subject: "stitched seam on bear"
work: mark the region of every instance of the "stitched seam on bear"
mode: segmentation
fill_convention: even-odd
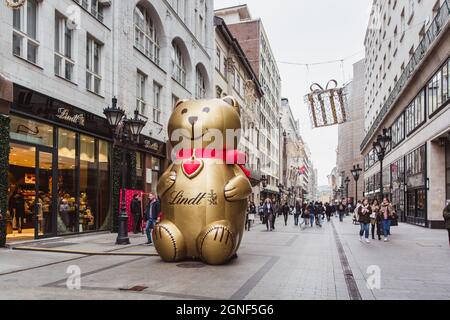
[[[227,238],[225,244],[228,242],[229,237],[232,233],[229,229],[228,227],[222,226],[214,226],[210,227],[202,238],[200,248],[200,254],[202,258],[203,256],[203,244],[206,238],[212,231],[217,230],[214,240],[216,240],[219,229],[224,229],[225,232],[225,229],[228,233]],[[231,251],[233,250],[234,246],[234,241],[232,236],[231,238],[232,244],[231,249],[232,247]],[[222,241],[223,235],[222,233],[221,241]]]
[[[171,239],[173,247],[174,247],[174,255],[173,260],[176,260],[177,254],[177,250],[176,243],[175,239],[173,235],[169,230],[169,229],[164,226],[159,226],[160,230],[160,239],[162,238],[161,235],[161,228],[165,230],[168,234],[170,239]]]

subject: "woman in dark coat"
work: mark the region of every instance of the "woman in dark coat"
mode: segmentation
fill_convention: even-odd
[[[142,218],[142,204],[138,194],[136,193],[135,193],[131,202],[130,206],[130,210],[133,217],[133,221],[134,223],[133,228],[133,232],[134,234],[138,234],[141,230]]]

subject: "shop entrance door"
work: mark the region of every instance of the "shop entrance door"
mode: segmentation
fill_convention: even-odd
[[[56,187],[55,172],[54,168],[56,167],[54,154],[52,149],[40,147],[38,147],[36,154],[36,190],[35,213],[35,238],[49,237],[56,234],[56,217],[55,213],[57,204],[55,202],[56,197],[55,196]]]
[[[413,224],[426,227],[428,224],[427,218],[426,203],[426,189],[411,189],[413,190],[408,190],[407,195],[407,209],[406,214],[407,222]]]

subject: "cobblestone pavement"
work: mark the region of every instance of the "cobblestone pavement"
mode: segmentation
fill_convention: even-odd
[[[239,257],[226,266],[209,266],[196,262],[165,264],[158,257],[138,256],[97,256],[77,254],[23,251],[0,249],[0,299],[299,299],[319,299],[346,300],[351,298],[374,299],[450,299],[450,250],[448,246],[446,231],[425,229],[403,224],[392,229],[391,241],[387,243],[376,240],[368,244],[359,242],[358,234],[359,226],[352,225],[349,217],[342,224],[336,219],[320,228],[316,227],[303,230],[293,226],[293,219],[291,215],[287,227],[278,217],[275,231],[268,233],[258,220],[250,232],[246,233],[239,252]],[[156,253],[153,247],[144,245],[145,237],[141,235],[131,235],[131,245],[122,247],[114,246],[115,234],[99,234],[36,244],[34,246],[65,250],[81,250],[122,253]],[[71,265],[81,270],[81,290],[68,290],[67,283],[74,284],[67,272]],[[366,284],[368,279],[373,285],[370,290]],[[372,270],[379,270],[379,282],[376,274]],[[134,287],[139,291],[127,290]]]

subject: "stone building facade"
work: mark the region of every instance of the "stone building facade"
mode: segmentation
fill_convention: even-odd
[[[358,182],[357,198],[356,196],[356,184],[351,172],[354,165],[358,165],[363,169],[363,158],[359,150],[364,132],[363,125],[364,127],[364,68],[365,70],[364,59],[353,65],[353,79],[346,87],[347,100],[349,105],[349,121],[338,125],[338,138],[337,161],[337,172],[345,172],[344,176],[350,179],[348,187],[348,197],[354,199],[356,198],[360,199],[363,197],[364,184],[362,174]]]
[[[450,0],[437,1],[375,1],[365,42],[366,50],[366,107],[365,136],[360,146],[365,162],[364,168],[365,194],[371,197],[379,197],[383,194],[391,199],[397,210],[402,221],[431,228],[443,227],[442,210],[450,196],[449,165],[450,154],[449,139],[450,125],[449,88],[450,50]],[[381,169],[372,145],[383,129],[387,129],[387,135],[391,137],[391,143],[387,146],[386,155]],[[382,176],[383,186],[379,185]]]
[[[215,15],[224,19],[230,30],[239,42],[254,71],[258,75],[258,79],[263,89],[264,95],[261,101],[258,112],[260,127],[258,134],[261,154],[261,171],[267,179],[267,186],[264,193],[278,195],[281,174],[280,169],[280,147],[279,145],[281,137],[280,121],[281,91],[281,80],[277,64],[270,46],[269,40],[263,26],[261,19],[253,19],[246,4],[237,6],[215,10]]]

